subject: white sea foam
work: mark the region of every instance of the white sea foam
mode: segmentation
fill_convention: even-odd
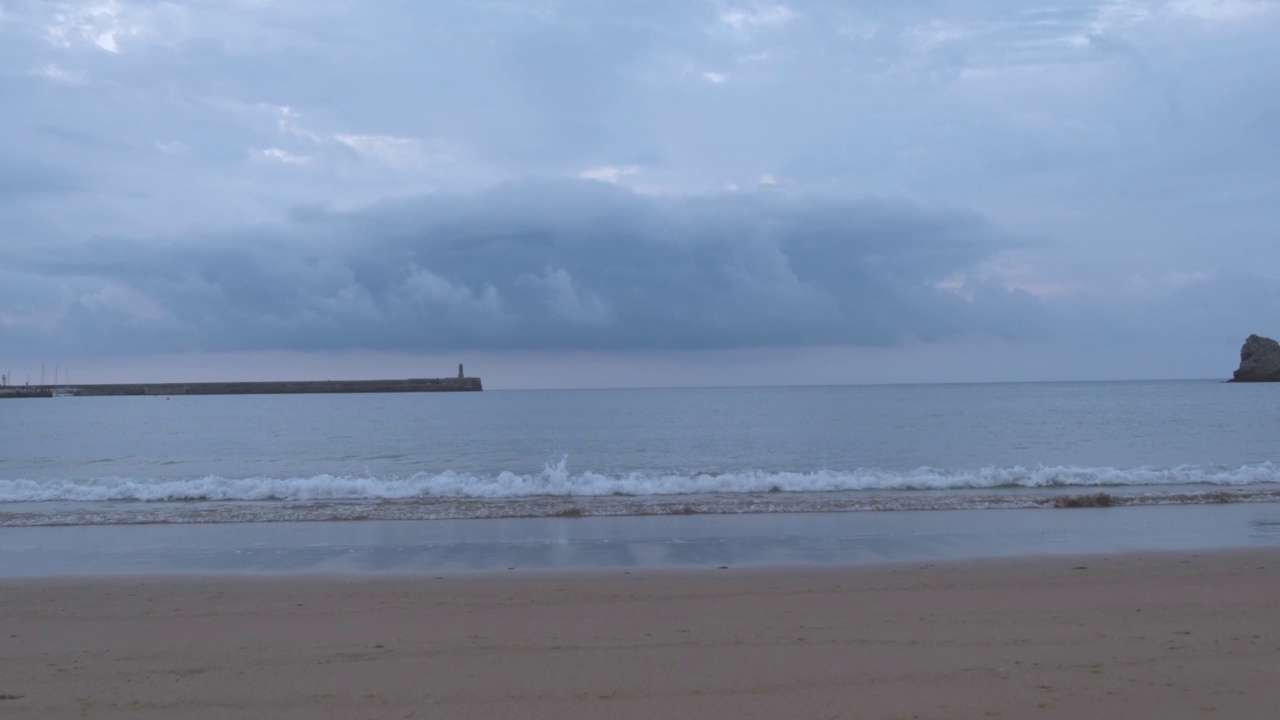
[[[184,479],[106,478],[71,480],[0,479],[0,502],[93,501],[263,501],[387,500],[425,498],[463,498],[486,499],[547,497],[666,496],[692,494],[802,493],[848,491],[889,491],[1021,488],[1083,488],[1205,485],[1230,487],[1280,483],[1280,467],[1269,462],[1235,467],[1185,465],[1171,468],[1016,467],[951,470],[923,468],[907,471],[868,469],[801,472],[757,471],[714,473],[633,472],[612,474],[589,471],[573,474],[566,459],[532,474],[505,472],[487,476],[456,472],[418,473],[403,477],[320,475],[308,477],[260,477],[229,478],[212,476]]]

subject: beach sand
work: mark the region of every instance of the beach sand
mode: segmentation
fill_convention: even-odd
[[[344,575],[315,577],[165,576],[0,581],[0,712],[2,718],[597,718],[1273,718],[1280,704],[1280,549],[1128,554],[858,566],[428,575],[411,577]]]

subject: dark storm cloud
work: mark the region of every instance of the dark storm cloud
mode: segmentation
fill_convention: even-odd
[[[320,209],[297,209],[289,221],[168,244],[101,240],[57,261],[32,266],[31,273],[81,288],[58,319],[58,330],[102,350],[391,349],[661,349],[840,344],[879,345],[980,334],[1014,337],[1033,335],[1043,309],[1031,296],[994,286],[979,287],[968,301],[934,284],[1013,244],[976,216],[890,200],[850,200],[768,191],[697,196],[650,196],[598,182],[529,180],[473,193],[422,196],[347,213]]]

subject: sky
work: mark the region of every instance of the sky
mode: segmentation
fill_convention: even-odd
[[[943,382],[1230,377],[1247,334],[1280,335],[1280,9],[1276,0],[949,1],[495,0],[188,0],[0,0],[0,370],[14,380],[91,382],[451,376],[462,361],[491,388]]]

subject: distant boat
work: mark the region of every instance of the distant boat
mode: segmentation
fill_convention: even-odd
[[[51,391],[51,397],[72,397],[76,396],[75,391],[69,388],[56,388]]]

